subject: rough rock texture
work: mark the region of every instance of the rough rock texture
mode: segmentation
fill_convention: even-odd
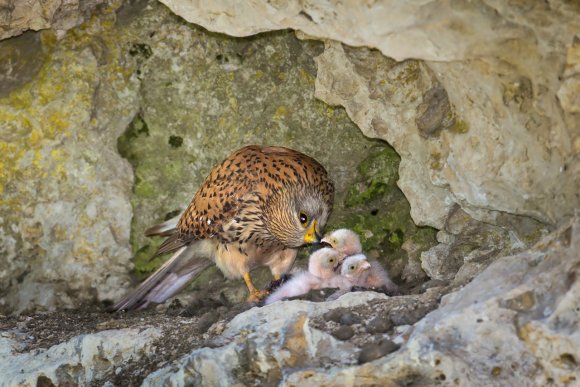
[[[416,325],[407,342],[395,356],[388,356],[368,364],[331,370],[311,369],[296,372],[285,379],[285,385],[317,385],[328,384],[335,380],[347,380],[353,384],[407,384],[430,385],[438,383],[461,385],[576,385],[579,379],[580,337],[578,310],[580,299],[580,255],[580,218],[576,217],[571,222],[543,240],[531,250],[518,255],[501,258],[490,266],[471,283],[461,290],[444,297],[439,308],[428,315]]]
[[[444,228],[437,233],[438,245],[428,250],[420,253],[421,267],[428,277],[435,280],[453,280],[459,284],[466,283],[497,258],[519,252],[532,245],[547,232],[538,222],[526,217],[517,217],[506,214],[501,214],[496,221],[502,226],[476,221],[457,206],[447,220]]]
[[[233,36],[244,36],[267,30],[294,28],[316,38],[328,38],[351,45],[378,48],[385,56],[400,60],[418,58],[426,61],[395,64],[383,59],[387,69],[381,74],[374,61],[362,66],[337,42],[329,42],[324,54],[318,60],[317,96],[330,103],[341,104],[366,135],[386,139],[402,157],[399,185],[410,201],[415,222],[440,228],[456,202],[473,217],[490,221],[496,213],[481,210],[496,210],[531,216],[542,221],[554,223],[580,205],[579,185],[580,121],[578,117],[578,67],[577,42],[580,31],[580,7],[576,2],[555,1],[529,4],[498,1],[408,3],[396,1],[365,3],[346,1],[339,4],[319,3],[250,1],[241,3],[224,0],[210,4],[187,0],[164,0],[165,4],[187,20]],[[416,83],[406,94],[399,89],[401,82]]]
[[[0,310],[19,312],[40,307],[50,309],[77,306],[82,302],[118,298],[122,293],[122,286],[126,283],[131,254],[129,243],[131,213],[130,198],[134,178],[129,164],[116,152],[116,139],[125,129],[136,112],[137,84],[132,76],[134,62],[124,48],[125,42],[115,39],[110,30],[116,15],[110,10],[57,42],[52,32],[46,31],[39,36],[38,59],[43,61],[32,80],[17,78],[18,72],[14,72],[13,89],[5,88],[0,101],[0,263]],[[21,36],[13,40],[25,39],[21,45],[6,40],[0,44],[12,44],[10,52],[17,56],[27,49],[28,36]],[[2,57],[3,64],[9,63],[11,58]]]
[[[114,2],[109,0],[70,0],[66,1],[58,0],[50,0],[46,1],[40,0],[23,1],[15,0],[3,0],[0,4],[0,40],[19,35],[25,31],[29,30],[33,30],[37,31],[43,29],[51,28],[62,32],[80,24],[89,17],[91,12],[96,6]]]
[[[143,62],[138,71],[141,84],[141,111],[126,133],[119,140],[119,150],[133,165],[136,177],[135,194],[132,200],[134,211],[132,242],[136,257],[137,270],[147,273],[162,260],[148,261],[159,243],[143,236],[143,230],[155,223],[174,216],[184,209],[211,168],[234,150],[249,143],[278,144],[300,150],[314,157],[327,168],[336,185],[334,213],[328,228],[348,226],[369,236],[364,241],[382,257],[393,251],[401,252],[400,243],[389,247],[388,237],[395,232],[402,232],[401,241],[411,238],[417,230],[410,217],[408,203],[396,186],[399,156],[384,143],[365,138],[341,108],[333,108],[315,99],[314,92],[316,65],[313,58],[322,52],[324,46],[320,42],[298,40],[292,32],[285,31],[241,39],[212,34],[185,23],[158,5],[138,20],[142,28],[156,31],[153,36],[144,35],[134,46],[135,57]],[[365,166],[374,162],[368,156],[374,154],[388,178],[375,182]],[[354,192],[351,188],[356,182],[362,185],[361,190]],[[161,21],[154,18],[155,14],[164,16]],[[366,185],[381,185],[379,190]],[[377,208],[382,209],[373,215],[371,211]]]
[[[39,308],[52,309],[115,300],[132,285],[127,278],[132,246],[137,277],[147,275],[166,258],[148,261],[161,240],[145,238],[142,231],[156,222],[178,214],[184,208],[211,167],[236,148],[249,143],[268,143],[293,147],[314,156],[327,167],[337,186],[336,205],[328,228],[349,227],[361,233],[366,250],[389,267],[394,277],[399,277],[408,262],[402,244],[411,240],[421,252],[436,244],[434,229],[419,229],[411,220],[409,204],[397,186],[399,157],[384,141],[370,140],[363,135],[342,108],[333,108],[315,98],[316,58],[324,49],[323,43],[298,40],[290,30],[241,39],[214,34],[187,23],[156,2],[139,1],[121,6],[100,7],[90,20],[62,35],[53,31],[31,32],[0,43],[0,95],[0,151],[4,157],[0,163],[0,290],[0,310],[10,313]],[[235,302],[243,301],[243,281],[226,282],[216,270],[211,270],[197,282],[199,290],[208,287]],[[421,266],[414,265],[415,278],[421,277]],[[260,286],[271,279],[265,271]]]
[[[353,344],[335,339],[329,334],[309,327],[310,319],[335,308],[354,308],[377,298],[386,298],[375,293],[369,293],[363,296],[350,294],[336,301],[320,304],[301,301],[284,302],[261,308],[254,308],[234,318],[220,337],[215,339],[212,346],[218,348],[202,348],[193,352],[178,362],[176,371],[174,364],[157,371],[146,378],[143,385],[150,386],[169,384],[218,385],[229,385],[236,383],[258,385],[262,383],[273,384],[280,380],[284,368],[302,368],[310,364],[325,366],[356,363],[356,348]]]
[[[131,329],[111,330],[78,336],[61,344],[55,345],[49,348],[17,354],[18,349],[22,346],[22,338],[17,335],[12,339],[5,338],[10,332],[2,332],[3,336],[0,340],[0,374],[2,375],[1,386],[74,385],[86,385],[103,378],[114,374],[117,368],[124,366],[127,362],[136,360],[152,352],[151,343],[160,337],[160,330],[156,328],[147,329]]]
[[[580,215],[576,217],[526,252],[497,260],[465,287],[434,286],[419,294],[391,297],[372,292],[351,292],[332,302],[284,301],[260,308],[255,307],[233,317],[212,319],[208,324],[205,317],[168,316],[152,310],[143,313],[109,316],[95,313],[86,321],[87,331],[106,329],[94,334],[67,338],[65,323],[63,329],[42,330],[42,324],[50,325],[66,319],[60,314],[14,319],[0,319],[2,383],[32,385],[36,382],[135,385],[264,385],[304,386],[335,385],[337,380],[346,385],[576,385],[579,377],[580,339],[578,308],[580,299]],[[182,341],[193,350],[184,356],[167,356]],[[46,344],[30,348],[34,341]],[[63,340],[51,338],[55,334]]]

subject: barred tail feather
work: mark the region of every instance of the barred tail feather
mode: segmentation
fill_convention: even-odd
[[[181,214],[177,216],[162,223],[153,226],[149,228],[145,231],[145,236],[171,236],[175,231],[178,222],[181,216]]]
[[[112,311],[129,310],[137,310],[144,309],[152,303],[162,303],[185,287],[188,283],[213,264],[209,254],[211,250],[210,242],[203,240],[179,248],[168,261],[142,283],[133,291],[109,309]]]

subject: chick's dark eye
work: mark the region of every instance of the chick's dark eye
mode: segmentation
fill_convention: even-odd
[[[301,224],[304,226],[308,223],[308,217],[304,212],[300,212],[299,215],[299,219]]]
[[[335,259],[334,258],[330,258],[329,261],[330,263],[334,263],[335,261]]]
[[[355,267],[354,265],[350,265],[349,268],[350,271],[354,271]]]

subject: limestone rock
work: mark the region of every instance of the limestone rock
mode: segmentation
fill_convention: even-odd
[[[220,338],[213,343],[214,348],[203,348],[196,350],[176,363],[154,372],[145,379],[142,386],[154,386],[162,384],[227,385],[238,383],[275,383],[290,369],[308,367],[312,364],[324,366],[356,363],[356,348],[353,344],[336,339],[330,334],[310,327],[309,323],[311,319],[322,315],[329,310],[337,308],[351,308],[386,297],[377,293],[370,292],[362,294],[350,293],[333,302],[317,303],[302,301],[284,301],[260,308],[254,308],[237,316],[230,322]]]
[[[185,208],[209,169],[234,149],[250,143],[267,143],[293,147],[312,155],[327,167],[337,187],[336,203],[329,227],[348,226],[370,235],[364,241],[383,257],[393,255],[401,271],[406,259],[399,245],[418,231],[409,216],[409,205],[395,186],[399,157],[387,144],[366,139],[342,108],[331,107],[314,98],[316,66],[313,58],[323,51],[323,43],[296,39],[294,32],[284,31],[241,40],[210,33],[185,22],[158,3],[145,1],[99,7],[90,20],[62,35],[49,30],[0,41],[0,97],[0,152],[4,157],[0,166],[0,309],[6,313],[41,309],[74,308],[84,303],[116,300],[131,287],[128,276],[133,253],[137,276],[151,272],[166,257],[150,262],[150,258],[160,241],[144,237],[143,231],[154,223],[176,215]],[[225,282],[217,270],[209,270],[197,282],[236,303],[243,301],[243,281]],[[344,203],[353,185],[377,185],[379,190],[367,189],[346,212]],[[386,177],[374,170],[359,180],[357,168],[376,162]],[[258,273],[258,284],[263,287],[271,278],[264,270]],[[435,239],[424,238],[423,249],[430,247]]]
[[[440,230],[437,234],[438,245],[420,254],[421,267],[430,278],[437,280],[453,280],[459,284],[466,283],[497,258],[518,253],[529,247],[543,235],[547,233],[546,229],[535,220],[525,217],[515,217],[507,215],[500,215],[496,220],[501,226],[476,221],[460,208],[456,208],[450,215],[443,230]]]
[[[112,318],[101,315],[100,329],[131,325],[135,327],[83,335],[45,349],[26,350],[28,338],[22,336],[34,331],[16,328],[0,332],[0,368],[3,383],[30,385],[41,383],[117,384],[129,378],[145,385],[227,385],[231,384],[329,385],[339,379],[355,385],[433,385],[437,384],[518,385],[574,384],[577,380],[580,343],[577,310],[580,299],[580,215],[576,217],[526,252],[498,259],[466,286],[454,289],[448,286],[433,286],[421,294],[390,297],[375,292],[351,292],[332,302],[283,301],[261,308],[255,307],[238,314],[229,322],[217,321],[204,333],[197,331],[204,323],[204,314],[195,318],[161,315],[154,311]],[[170,362],[154,363],[160,356],[167,357],[166,341],[177,341],[195,347],[191,352]],[[36,321],[51,320],[51,315],[47,314]],[[337,338],[333,335],[340,330],[348,333]],[[145,373],[138,375],[131,373],[137,370]],[[199,335],[191,341],[193,331]]]
[[[25,1],[20,1],[5,1],[0,6],[0,40],[18,35],[28,30],[33,30],[37,31],[41,29],[51,28],[64,31],[69,29],[79,24],[89,17],[91,12],[98,5],[112,2],[108,0],[77,0],[67,1],[55,0],[43,1],[39,0]]]
[[[411,204],[411,215],[416,224],[441,228],[454,204],[451,195],[444,189],[434,187],[430,182],[428,173],[429,155],[428,145],[415,129],[415,117],[424,93],[434,87],[438,87],[438,83],[426,66],[416,61],[409,61],[398,63],[382,56],[379,52],[366,49],[349,49],[336,42],[327,42],[325,52],[316,58],[318,69],[316,85],[316,96],[329,104],[344,106],[349,115],[367,136],[386,140],[402,157],[399,172],[399,186]]]
[[[141,109],[126,132],[119,140],[119,150],[131,163],[137,176],[133,199],[132,246],[137,253],[135,263],[138,274],[150,273],[164,258],[149,261],[161,239],[145,238],[142,231],[156,223],[179,214],[187,205],[211,167],[237,148],[252,143],[277,144],[297,149],[313,156],[327,168],[336,185],[335,206],[327,228],[350,227],[360,232],[366,247],[375,249],[377,253],[402,267],[406,258],[400,247],[404,240],[412,238],[418,229],[409,216],[409,204],[396,186],[399,157],[387,144],[367,139],[349,118],[344,109],[328,106],[315,98],[316,64],[314,58],[324,50],[321,42],[298,40],[292,31],[282,31],[241,39],[208,33],[200,28],[185,23],[161,5],[155,5],[138,17],[145,31],[154,30],[154,34],[145,33],[131,47],[140,62],[139,70]],[[233,302],[242,302],[244,284],[238,283],[224,294]],[[209,281],[224,285],[220,274],[212,270],[197,285]],[[262,287],[271,279],[268,273],[257,272],[258,282]],[[148,25],[149,14],[155,14],[164,19]],[[423,250],[431,247],[433,243],[424,243]],[[401,241],[389,242],[390,237]]]
[[[115,15],[111,11],[57,42],[52,32],[44,31],[40,38],[43,54],[37,57],[44,62],[32,80],[14,83],[12,90],[5,90],[0,100],[0,151],[2,158],[0,165],[0,310],[8,312],[20,312],[37,308],[50,309],[78,306],[82,302],[95,302],[120,297],[126,284],[131,255],[129,237],[132,210],[129,202],[133,181],[130,165],[116,151],[116,139],[125,129],[137,110],[137,85],[131,77],[135,64],[123,49],[125,42],[113,40],[107,32]]]
[[[159,330],[154,328],[147,329],[127,329],[106,331],[78,336],[68,341],[45,350],[18,353],[21,338],[16,335],[15,339],[6,338],[10,334],[3,331],[0,340],[0,373],[2,377],[0,384],[4,386],[71,385],[87,385],[114,373],[117,368],[123,366],[128,362],[137,360],[153,351],[151,345],[153,341],[159,339],[161,335]]]
[[[492,1],[450,3],[441,1],[412,4],[397,1],[360,3],[349,1],[338,4],[308,4],[294,1],[270,2],[255,0],[241,4],[226,0],[214,2],[209,6],[203,2],[186,0],[164,0],[176,14],[209,29],[237,36],[245,36],[268,30],[292,28],[318,39],[330,39],[350,45],[377,48],[385,55],[397,60],[424,59],[426,63],[416,63],[419,71],[411,71],[410,86],[403,92],[391,78],[373,78],[376,61],[358,64],[355,54],[345,57],[336,43],[329,43],[325,53],[318,61],[317,96],[330,103],[341,103],[366,135],[386,139],[402,156],[399,184],[411,203],[413,219],[419,224],[428,224],[440,229],[454,202],[478,220],[487,216],[481,209],[528,215],[545,222],[554,223],[580,205],[578,152],[569,146],[577,140],[580,124],[574,115],[576,104],[576,76],[559,74],[568,62],[568,73],[575,69],[574,36],[580,33],[579,4],[562,1],[529,5]],[[422,139],[418,136],[421,126],[435,136]],[[448,128],[437,135],[436,123]],[[411,64],[404,62],[396,67],[409,70]],[[407,111],[400,107],[405,103],[411,102]],[[391,91],[377,96],[376,90]],[[402,136],[406,144],[395,141]]]
[[[366,364],[328,370],[312,368],[290,374],[282,385],[318,385],[330,383],[334,380],[348,380],[355,384],[414,384],[429,385],[441,383],[488,385],[544,385],[552,383],[568,386],[578,381],[578,367],[577,360],[580,356],[580,336],[578,327],[577,306],[580,301],[580,254],[580,217],[577,216],[553,234],[549,235],[529,251],[497,260],[475,279],[461,290],[444,297],[440,307],[416,324],[407,342],[397,353]]]

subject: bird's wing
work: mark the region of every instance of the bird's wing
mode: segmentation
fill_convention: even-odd
[[[193,239],[211,238],[222,231],[222,226],[232,220],[240,209],[240,203],[251,204],[242,199],[253,197],[265,199],[277,190],[297,183],[320,186],[326,196],[325,200],[331,205],[334,187],[323,166],[310,157],[297,151],[281,147],[262,147],[253,145],[242,148],[230,156],[212,170],[196,194],[176,226],[181,238],[185,235],[191,235]]]
[[[239,150],[226,159],[212,170],[194,197],[178,223],[177,229],[181,237],[190,236],[194,239],[202,239],[211,238],[222,231],[222,226],[231,220],[238,212],[241,200],[247,194],[254,191],[259,180],[258,169],[254,163],[259,147],[247,147]]]
[[[144,234],[149,237],[152,236],[166,236],[164,237],[170,236],[174,233],[178,222],[182,214],[177,216],[163,222],[155,225],[147,229]]]
[[[175,294],[185,286],[200,273],[213,264],[208,258],[215,246],[209,241],[198,241],[187,246],[183,246],[177,250],[169,260],[135,289],[110,309],[112,311],[142,309],[146,307],[151,303],[161,303]]]
[[[323,166],[311,157],[294,150],[282,147],[262,147],[254,144],[238,150],[212,169],[175,226],[171,220],[146,230],[146,235],[156,235],[169,236],[161,246],[155,256],[175,251],[195,240],[212,238],[221,232],[224,225],[229,223],[238,213],[242,202],[246,205],[253,205],[246,200],[261,200],[266,198],[276,190],[285,187],[290,183],[298,183],[319,186],[324,194],[326,202],[331,206],[333,198],[334,187]]]

